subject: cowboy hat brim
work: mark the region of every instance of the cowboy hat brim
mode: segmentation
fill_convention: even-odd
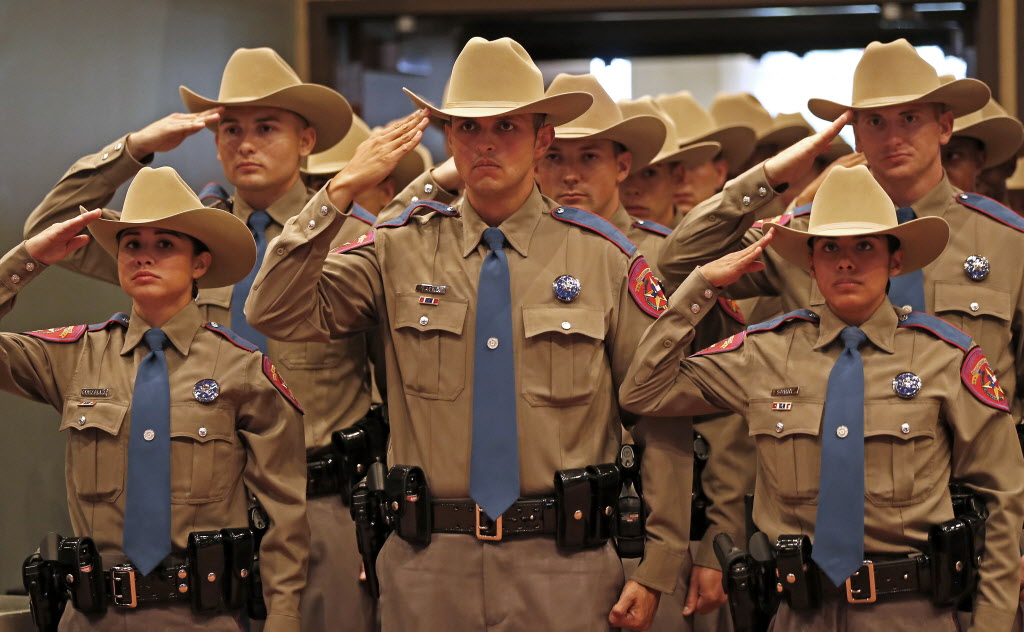
[[[959,130],[954,130],[953,136],[963,136],[975,139],[983,143],[985,147],[986,157],[983,170],[1003,163],[1017,155],[1024,142],[1024,125],[1019,121],[1008,116],[989,118]]]
[[[940,103],[948,105],[956,117],[979,110],[987,103],[990,96],[989,88],[983,82],[973,79],[959,79],[943,85],[923,95],[898,95],[867,99],[851,105],[845,105],[824,99],[813,98],[808,101],[808,110],[823,120],[833,121],[849,109],[855,110],[872,109],[912,103]]]
[[[493,116],[521,114],[546,114],[545,123],[557,126],[570,122],[585,113],[593,101],[592,95],[584,92],[570,92],[542,98],[535,101],[523,103],[478,101],[449,103],[444,109],[435,106],[425,99],[403,87],[405,93],[417,107],[427,109],[433,117],[449,121],[452,117],[473,118],[481,118]]]
[[[687,145],[679,149],[663,152],[654,158],[649,164],[653,165],[665,162],[680,162],[687,167],[696,167],[701,165],[714,158],[721,150],[721,145],[717,142],[702,142]]]
[[[813,133],[811,128],[800,125],[785,125],[780,127],[770,129],[761,137],[757,139],[757,145],[767,145],[772,144],[778,146],[779,150],[785,149]]]
[[[729,171],[738,170],[754,152],[756,145],[756,134],[752,128],[745,126],[724,126],[713,131],[693,138],[688,138],[680,142],[680,148],[704,142],[718,142],[721,146],[722,159],[726,161]]]
[[[293,112],[303,117],[316,131],[316,142],[311,153],[321,152],[337,144],[345,135],[351,126],[352,116],[351,107],[342,95],[326,87],[315,84],[301,84],[286,87],[258,98],[241,98],[218,101],[201,96],[184,86],[179,86],[179,92],[186,107],[190,112],[199,112],[216,107],[247,106],[275,107]],[[212,132],[217,130],[217,122],[207,125]]]
[[[211,263],[206,273],[196,281],[200,288],[220,287],[233,285],[245,278],[256,264],[256,244],[247,226],[237,217],[226,211],[207,207],[200,207],[161,218],[147,220],[127,221],[98,219],[87,227],[98,244],[116,260],[118,253],[118,233],[129,228],[151,227],[175,231],[188,235],[202,242],[211,252]],[[80,213],[90,212],[84,207],[80,206]]]
[[[634,173],[650,163],[658,154],[664,144],[667,131],[664,123],[655,116],[637,115],[626,119],[612,126],[602,130],[596,130],[592,128],[575,128],[569,125],[560,126],[555,129],[557,139],[576,139],[587,138],[608,140],[619,143],[627,148],[632,156],[630,173]]]
[[[767,223],[762,226],[762,232],[766,232],[771,228],[775,228],[775,236],[769,246],[789,262],[805,270],[810,270],[810,250],[808,240],[813,237],[829,237],[883,235],[891,235],[900,240],[903,259],[900,274],[905,274],[921,269],[940,255],[948,243],[949,225],[939,217],[922,217],[893,227],[867,222],[839,222],[818,226],[814,233],[794,229],[775,223]]]

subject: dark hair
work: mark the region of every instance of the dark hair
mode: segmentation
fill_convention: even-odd
[[[901,243],[898,238],[890,234],[885,234],[889,255],[893,254],[901,248]],[[813,253],[813,246],[815,239],[821,238],[821,236],[809,236],[807,242],[809,250]]]
[[[616,158],[621,154],[630,151],[627,147],[621,143],[617,141],[612,141],[613,145],[613,153]]]
[[[547,114],[533,114],[533,123],[534,131],[537,132],[545,125]]]

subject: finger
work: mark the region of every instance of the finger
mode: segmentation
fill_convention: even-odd
[[[71,219],[54,225],[55,232],[55,236],[62,238],[68,238],[81,232],[83,229],[101,216],[103,210],[95,209]]]
[[[69,254],[83,247],[88,244],[90,240],[90,236],[86,234],[78,235],[67,242],[66,253]]]
[[[684,616],[688,616],[692,614],[697,606],[699,594],[698,592],[699,588],[698,583],[691,573],[691,580],[689,584],[688,590],[682,613]]]

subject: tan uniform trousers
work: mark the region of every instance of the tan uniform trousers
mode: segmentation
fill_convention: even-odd
[[[108,608],[105,614],[88,616],[76,610],[68,603],[58,627],[59,632],[130,632],[147,631],[152,632],[176,630],[194,630],[214,632],[240,632],[242,628],[236,616],[228,615],[194,615],[191,611],[188,600],[177,603],[157,605],[135,609]]]
[[[394,535],[388,539],[378,558],[377,565],[381,588],[380,609],[383,632],[525,632],[557,630],[561,632],[591,632],[610,629],[608,614],[618,598],[624,583],[622,567],[612,544],[569,554],[559,551],[552,537],[533,537],[509,539],[498,543],[483,543],[470,535],[434,534],[428,547],[414,547]]]
[[[311,538],[307,585],[301,596],[300,609],[303,632],[370,632],[375,629],[375,603],[365,586],[359,579],[361,564],[355,533],[355,527],[348,507],[343,506],[337,494],[307,499],[307,513]]]
[[[924,596],[915,595],[902,597],[886,597],[872,604],[851,605],[841,598],[827,598],[820,609],[806,612],[792,611],[786,603],[781,604],[769,627],[769,632],[891,632],[962,632],[955,609],[935,606]]]

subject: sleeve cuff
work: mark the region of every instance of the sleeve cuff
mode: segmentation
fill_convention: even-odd
[[[713,543],[714,538],[723,531],[712,526],[707,529],[703,538],[692,550],[694,557],[694,565],[717,570],[721,570],[720,562],[714,552]]]
[[[0,281],[12,294],[16,294],[33,279],[41,273],[47,266],[37,261],[28,253],[25,242],[22,242],[0,260]]]
[[[648,539],[645,543],[645,550],[643,559],[633,576],[629,578],[649,588],[660,591],[665,594],[672,594],[675,590],[683,567],[686,561],[684,555],[674,551],[662,543],[652,541]]]
[[[670,296],[668,307],[692,325],[697,325],[704,316],[715,304],[722,290],[709,283],[699,267],[689,275],[675,292]]]

